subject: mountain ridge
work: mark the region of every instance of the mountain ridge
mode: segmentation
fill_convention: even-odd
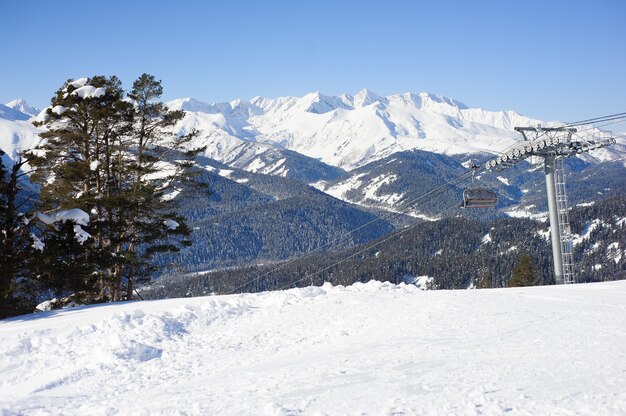
[[[35,107],[29,105],[26,100],[22,98],[18,98],[5,104],[8,107],[13,108],[13,109],[29,116],[34,117],[38,115],[41,110]]]
[[[426,93],[405,93],[382,97],[370,90],[364,89],[353,95],[328,96],[315,91],[300,97],[289,96],[273,98],[255,97],[248,101],[239,99],[228,102],[208,104],[192,98],[179,99],[167,102],[171,108],[189,111],[185,120],[179,124],[181,134],[202,125],[201,139],[208,145],[207,156],[228,163],[230,151],[235,143],[254,142],[294,151],[327,164],[350,171],[372,161],[384,158],[396,152],[415,149],[450,155],[485,152],[494,154],[520,140],[521,136],[512,129],[517,126],[558,125],[556,121],[548,122],[524,116],[514,111],[491,111],[480,108],[470,108],[461,102],[447,97]],[[594,163],[622,158],[626,151],[626,145],[620,143],[616,148],[595,153],[600,156],[582,155],[581,159]],[[599,130],[591,128],[591,134],[600,134]]]

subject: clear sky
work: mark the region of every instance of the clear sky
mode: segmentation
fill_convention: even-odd
[[[39,107],[47,105],[52,94],[66,79],[101,74],[119,76],[127,86],[144,71],[164,81],[165,100],[190,96],[206,102],[227,101],[236,98],[299,96],[317,90],[328,95],[355,93],[366,86],[380,95],[425,91],[454,98],[470,106],[496,110],[511,109],[539,119],[569,121],[626,111],[626,0],[563,1],[409,1],[243,0],[199,1],[146,1],[132,0],[66,1],[0,0],[0,103],[20,97]]]

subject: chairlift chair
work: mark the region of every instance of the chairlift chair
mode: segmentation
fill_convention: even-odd
[[[496,193],[488,188],[476,186],[465,188],[463,192],[463,201],[462,208],[494,208],[498,201],[498,198]],[[472,185],[474,184],[476,170],[479,166],[472,166],[473,171],[472,178]]]
[[[464,189],[463,196],[463,208],[494,208],[498,201],[497,194],[493,191],[489,189],[480,187],[473,187]]]

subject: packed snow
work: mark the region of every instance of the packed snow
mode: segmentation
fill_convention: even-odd
[[[572,242],[574,246],[578,245],[589,239],[593,231],[594,231],[600,226],[605,225],[602,220],[597,219],[588,222],[585,226],[583,230],[581,235],[573,234]]]
[[[510,185],[509,180],[507,178],[500,176],[498,176],[497,179],[504,184],[508,186]]]
[[[233,170],[225,169],[220,169],[218,172],[219,175],[223,177],[229,178],[230,176],[233,172]]]
[[[506,215],[513,218],[529,218],[534,219],[540,221],[546,221],[548,217],[548,213],[546,212],[533,213],[529,208],[535,207],[534,205],[530,205],[524,208],[511,209],[505,212]]]
[[[403,196],[403,194],[396,194],[398,193],[379,195],[379,190],[382,186],[391,184],[398,178],[397,175],[387,175],[383,174],[376,177],[372,179],[370,183],[365,187],[364,192],[364,200],[371,200],[387,204],[393,207]]]
[[[607,257],[612,260],[617,264],[619,263],[622,257],[623,253],[626,253],[626,250],[620,250],[620,247],[619,242],[611,242],[607,247]]]
[[[36,217],[45,224],[50,225],[56,222],[60,222],[71,221],[79,225],[89,225],[89,214],[82,210],[77,208],[73,208],[75,209],[63,210],[58,211],[48,214],[38,211],[35,214]]]
[[[91,235],[84,230],[82,228],[80,225],[74,225],[73,229],[74,235],[75,233],[75,238],[80,245],[81,245],[90,238],[91,238]]]
[[[342,199],[351,202],[346,198],[346,194],[349,190],[360,188],[363,182],[361,179],[367,174],[362,173],[351,176],[346,180],[334,185],[334,186],[324,190],[328,194],[339,199]]]
[[[118,415],[250,414],[259,415],[406,415],[441,414],[489,415],[514,414],[613,415],[626,414],[626,303],[626,281],[591,284],[507,289],[453,291],[423,291],[414,286],[373,282],[345,287],[314,287],[267,293],[120,303],[47,312],[0,321],[0,414]]]
[[[67,107],[61,105],[57,105],[51,109],[51,113],[52,112],[60,116],[60,115],[64,114],[67,110]]]
[[[72,86],[74,88],[80,88],[86,85],[88,81],[88,78],[84,77],[82,78],[76,79],[75,81],[68,83],[68,86]]]
[[[0,117],[0,150],[4,151],[10,160],[17,160],[19,152],[33,147],[41,141],[39,134],[40,130],[35,127],[28,121],[15,121],[4,119]]]
[[[30,236],[32,240],[32,242],[31,246],[35,249],[41,252],[43,252],[45,245],[38,236],[37,237],[34,233],[30,233]]]
[[[75,95],[79,97],[84,99],[93,98],[98,98],[104,96],[106,92],[105,88],[101,87],[97,88],[90,85],[84,85],[72,91],[71,95]]]
[[[82,245],[87,240],[92,236],[80,227],[89,225],[90,219],[88,214],[80,209],[70,209],[68,210],[62,210],[50,213],[45,213],[38,211],[33,216],[46,225],[51,225],[60,222],[72,221],[75,225],[73,227],[74,237],[78,243]],[[42,252],[45,247],[45,243],[32,232],[30,236],[33,242],[32,247]]]

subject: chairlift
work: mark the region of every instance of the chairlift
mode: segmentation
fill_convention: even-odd
[[[498,198],[496,193],[488,188],[476,186],[472,186],[464,189],[463,194],[463,201],[462,208],[494,208],[498,201]],[[473,171],[472,178],[472,185],[474,185],[475,173],[478,166],[472,166]]]

